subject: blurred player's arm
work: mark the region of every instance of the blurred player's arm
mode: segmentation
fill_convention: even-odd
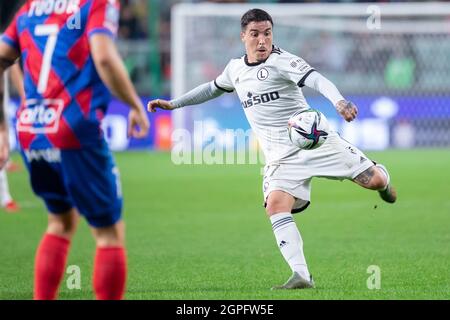
[[[184,107],[184,106],[200,104],[207,101],[215,98],[219,96],[225,92],[217,87],[213,81],[206,83],[202,84],[181,96],[175,99],[168,101],[162,99],[158,99],[150,101],[147,106],[148,111],[155,112],[157,108],[168,110],[172,110],[178,108]]]
[[[13,48],[7,44],[3,42],[0,42],[0,72],[2,76],[5,70],[15,63],[19,56],[19,53]]]
[[[149,122],[144,108],[141,101],[132,84],[123,62],[111,37],[102,33],[96,33],[89,38],[90,50],[97,70],[102,80],[109,89],[121,100],[130,106],[128,135],[138,138],[144,137],[148,134],[149,126]],[[135,129],[137,125],[141,130]]]
[[[0,41],[0,78],[3,79],[3,75],[6,69],[7,69],[14,64],[19,57],[19,52],[8,44],[2,41]],[[3,90],[3,87],[1,87],[1,90]]]
[[[349,122],[355,119],[358,111],[356,106],[352,102],[345,100],[336,87],[332,82],[323,76],[318,72],[314,71],[306,78],[304,84],[309,87],[319,92],[332,102],[334,106],[338,112],[345,120]]]
[[[22,102],[25,98],[25,94],[23,82],[23,73],[22,71],[19,63],[16,63],[10,67],[10,76],[13,84],[16,89],[22,100]]]
[[[0,105],[1,103],[0,112],[0,169],[4,167],[9,157],[9,136],[8,127],[6,121],[5,110],[3,104],[3,84],[4,74],[5,70],[15,63],[15,62],[19,57],[19,52],[8,44],[4,42],[0,41]]]

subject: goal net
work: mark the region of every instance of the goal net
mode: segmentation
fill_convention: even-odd
[[[215,79],[222,71],[230,59],[240,57],[245,53],[243,44],[240,39],[240,17],[249,9],[256,7],[266,10],[274,19],[274,44],[285,50],[302,57],[317,70],[332,81],[346,98],[355,102],[360,111],[357,121],[346,123],[338,115],[331,104],[319,94],[309,89],[305,89],[305,95],[310,105],[325,113],[334,127],[347,139],[363,149],[434,147],[450,146],[450,18],[450,4],[434,2],[430,3],[336,4],[230,4],[196,3],[175,5],[172,10],[172,96],[178,96],[200,84]],[[173,112],[175,128],[194,130],[194,123],[202,122],[210,134],[203,132],[200,137],[206,141],[212,134],[217,136],[226,129],[249,128],[236,94],[226,94],[202,107],[189,107]]]

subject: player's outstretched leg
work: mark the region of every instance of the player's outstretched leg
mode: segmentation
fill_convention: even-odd
[[[385,175],[387,180],[386,185],[383,189],[379,190],[378,191],[380,195],[381,198],[385,201],[389,203],[393,203],[395,202],[397,198],[397,194],[395,188],[391,185],[390,181],[390,177],[389,173],[386,168],[382,165],[377,163],[376,167],[380,169]]]
[[[357,176],[353,181],[367,189],[376,190],[379,192],[381,198],[385,201],[389,203],[394,203],[397,198],[397,194],[395,189],[392,185],[390,180],[390,176],[387,170],[382,164],[377,164],[372,166]]]
[[[36,300],[52,300],[56,299],[59,286],[64,274],[70,242],[76,229],[78,218],[78,214],[75,209],[72,209],[63,214],[50,214],[48,220],[48,227],[38,247],[35,260],[34,279],[34,293],[33,298]]]
[[[290,211],[294,202],[294,198],[290,195],[281,191],[273,191],[269,196],[267,200],[267,205],[266,209],[271,221],[274,234],[279,248],[284,258],[292,270],[293,274],[289,280],[283,285],[274,287],[271,289],[295,289],[312,288],[314,285],[308,270],[303,251],[303,242],[299,231]]]
[[[97,300],[121,300],[124,296],[127,270],[126,259],[126,252],[124,246],[124,224],[122,220],[112,226],[99,228],[93,228],[93,232],[97,245],[94,264],[93,283],[95,295]]]

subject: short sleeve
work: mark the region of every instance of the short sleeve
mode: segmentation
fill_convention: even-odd
[[[119,18],[120,6],[119,0],[97,0],[91,2],[93,3],[88,16],[88,20],[86,30],[89,37],[96,33],[104,33],[109,35],[113,37],[117,36],[119,22]]]
[[[304,81],[315,69],[310,66],[306,61],[299,57],[291,54],[287,54],[284,56],[280,57],[279,69],[282,75],[289,80],[295,83],[300,87],[304,87]]]
[[[229,93],[234,91],[234,87],[233,83],[231,79],[230,72],[231,66],[230,68],[231,62],[232,61],[230,61],[222,73],[222,74],[217,77],[214,81],[215,86],[219,89],[221,90]]]
[[[15,15],[15,16],[13,20],[8,27],[4,33],[5,34],[2,34],[0,38],[1,40],[17,50],[20,50],[19,39],[19,34],[17,26],[17,22],[20,11]]]

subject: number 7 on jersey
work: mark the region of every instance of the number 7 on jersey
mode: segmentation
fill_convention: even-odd
[[[54,24],[49,25],[36,25],[34,32],[36,36],[48,36],[48,38],[45,46],[43,59],[39,77],[37,90],[39,94],[43,94],[46,91],[50,72],[51,68],[51,64],[52,58],[56,45],[57,40],[57,36],[59,31],[58,25]]]

